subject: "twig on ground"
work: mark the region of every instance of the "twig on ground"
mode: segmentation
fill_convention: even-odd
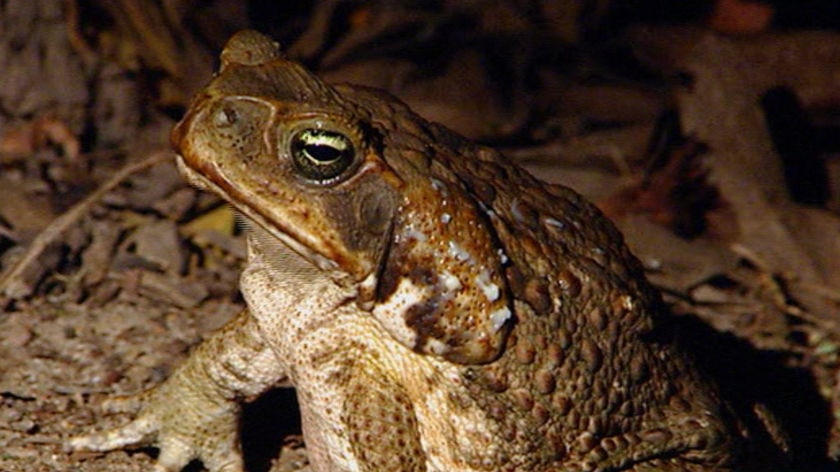
[[[154,166],[172,157],[171,151],[161,150],[149,154],[141,160],[128,163],[95,191],[57,218],[36,237],[19,260],[0,276],[0,298],[11,299],[18,299],[28,295],[31,291],[23,279],[24,272],[43,252],[48,246],[63,234],[70,226],[78,221],[89,211],[91,207],[130,176]]]

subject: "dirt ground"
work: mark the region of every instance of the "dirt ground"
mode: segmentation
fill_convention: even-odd
[[[500,149],[542,179],[571,186],[597,203],[618,225],[675,312],[687,345],[733,401],[761,405],[779,424],[791,446],[791,470],[840,470],[840,390],[837,377],[840,334],[840,123],[840,37],[825,20],[818,31],[780,2],[696,2],[696,11],[644,13],[610,1],[364,2],[188,2],[120,1],[7,0],[0,7],[0,287],[0,471],[140,471],[153,465],[155,449],[94,453],[67,453],[62,447],[66,438],[126,422],[128,416],[102,412],[103,399],[139,392],[162,381],[201,339],[244,307],[236,284],[246,250],[232,212],[215,198],[186,186],[174,167],[166,136],[192,93],[210,76],[219,47],[232,31],[253,26],[275,36],[288,52],[331,79],[388,88],[423,115]],[[306,458],[293,391],[281,388],[248,404],[242,430],[248,471],[306,470]]]

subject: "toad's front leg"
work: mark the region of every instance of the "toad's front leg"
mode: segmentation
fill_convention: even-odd
[[[70,450],[108,451],[128,446],[154,446],[160,449],[157,471],[179,471],[193,459],[200,459],[211,472],[222,471],[226,472],[243,471],[243,463],[238,433],[241,402],[243,398],[259,394],[275,385],[285,377],[281,364],[261,333],[253,317],[245,310],[196,348],[185,363],[178,368],[171,377],[159,386],[133,397],[115,399],[105,403],[105,408],[112,410],[133,410],[138,412],[135,420],[117,429],[70,439],[67,445]]]

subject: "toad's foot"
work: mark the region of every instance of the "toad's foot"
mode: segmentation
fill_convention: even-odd
[[[107,411],[134,411],[138,413],[135,419],[122,427],[99,433],[71,438],[67,443],[67,449],[74,450],[107,451],[134,446],[153,446],[160,449],[155,471],[179,471],[194,459],[200,459],[209,470],[215,472],[239,472],[244,470],[238,435],[238,420],[240,407],[237,402],[207,395],[193,388],[179,376],[175,376],[167,382],[153,389],[133,397],[127,397],[106,401],[102,407]]]
[[[103,406],[104,410],[136,412],[136,419],[121,427],[101,433],[71,438],[66,447],[71,450],[109,451],[131,446],[153,446],[160,449],[156,471],[179,471],[192,460],[199,458],[210,472],[238,472],[244,469],[238,433],[242,399],[259,394],[274,385],[285,376],[275,355],[265,343],[253,319],[246,310],[196,348],[188,360],[164,383],[139,395],[108,401]]]

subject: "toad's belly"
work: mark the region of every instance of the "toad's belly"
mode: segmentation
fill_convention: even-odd
[[[379,328],[374,320],[359,317],[360,321],[343,326],[341,331],[349,335],[336,344],[324,345],[316,333],[299,344],[295,359],[308,365],[307,369],[291,369],[301,406],[304,434],[313,471],[480,471],[498,470],[502,454],[493,423],[468,395],[460,376],[460,367],[413,352],[386,336],[370,336],[370,330]]]

